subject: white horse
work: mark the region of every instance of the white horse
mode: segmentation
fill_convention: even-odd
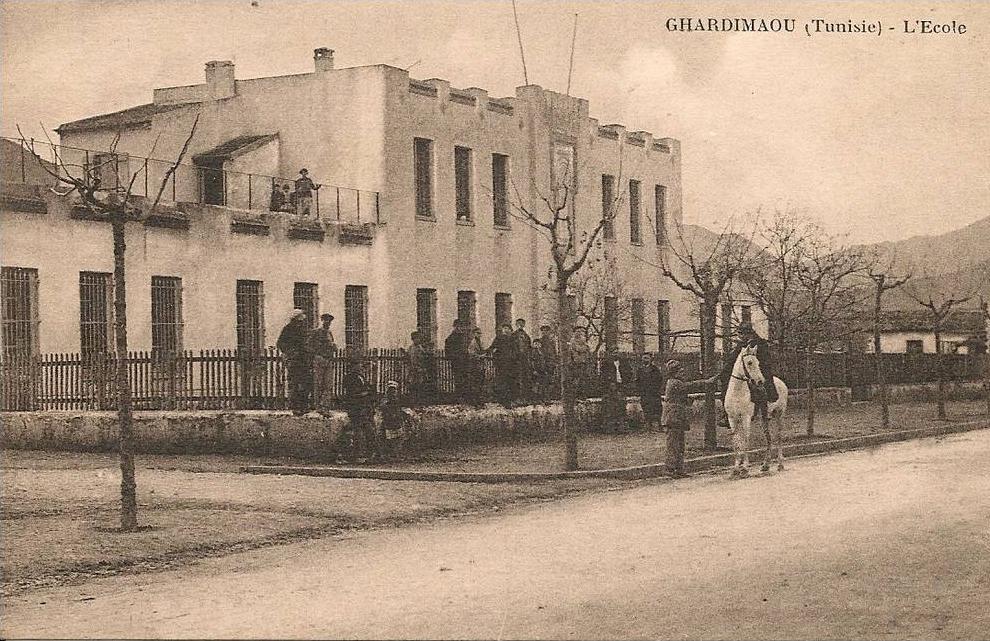
[[[732,431],[735,464],[732,473],[733,477],[748,475],[751,424],[757,407],[751,396],[751,387],[762,390],[766,381],[761,372],[756,347],[748,346],[742,349],[734,365],[723,401]],[[782,446],[782,437],[788,397],[788,388],[781,379],[774,377],[773,381],[779,396],[778,400],[768,405],[767,414],[762,420],[766,441],[766,456],[761,468],[764,472],[769,470],[772,453],[772,443],[769,422],[774,422],[774,437],[776,441],[778,470],[784,470],[784,458]]]

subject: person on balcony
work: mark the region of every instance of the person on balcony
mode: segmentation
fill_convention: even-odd
[[[276,343],[277,347],[284,357],[288,379],[289,406],[294,416],[300,416],[311,410],[311,399],[313,383],[312,374],[312,355],[308,348],[308,330],[306,313],[300,309],[294,309],[289,321],[282,330]]]
[[[294,195],[297,214],[304,216],[309,216],[312,208],[313,192],[320,190],[320,185],[315,184],[308,176],[308,171],[305,167],[300,170],[300,177],[295,180],[295,190]]]

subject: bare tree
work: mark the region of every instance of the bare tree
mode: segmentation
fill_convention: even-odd
[[[79,204],[95,214],[105,215],[111,224],[113,243],[114,275],[114,324],[119,453],[121,476],[121,497],[120,530],[130,532],[138,529],[131,386],[128,375],[128,355],[126,301],[126,253],[125,230],[126,222],[140,220],[143,209],[132,194],[134,184],[141,172],[137,171],[131,176],[119,176],[119,164],[113,159],[98,167],[83,167],[81,171],[72,169],[64,160],[57,145],[49,139],[55,161],[54,169],[41,164],[58,184],[70,188],[61,195],[69,197],[74,191],[78,196]],[[177,157],[164,174],[155,200],[146,206],[152,212],[157,208],[166,184],[184,158],[195,132],[198,121],[198,115]],[[102,191],[98,176],[106,169],[112,169],[116,174],[113,189]],[[118,131],[111,143],[108,158],[115,159],[120,136]],[[147,176],[149,158],[153,156],[158,143],[157,137],[141,168]],[[23,146],[28,143],[18,128]]]
[[[717,333],[717,309],[738,276],[746,270],[756,254],[752,233],[741,233],[731,217],[718,234],[685,233],[685,225],[675,221],[668,245],[658,248],[656,261],[649,263],[679,288],[696,299],[699,304],[699,318],[703,376],[710,377],[720,369],[715,357]],[[705,419],[704,442],[706,450],[714,450],[717,446],[715,403],[714,391],[708,390],[705,397]]]
[[[926,310],[930,329],[934,335],[937,358],[936,366],[937,386],[936,402],[937,406],[937,416],[939,420],[946,420],[946,396],[943,353],[944,349],[942,334],[946,322],[957,309],[971,300],[972,294],[953,291],[948,292],[937,290],[930,278],[922,277],[904,287],[904,291],[913,301]]]
[[[878,256],[873,256],[871,263],[867,268],[867,275],[873,283],[873,343],[876,379],[881,406],[881,426],[884,430],[889,429],[890,424],[889,409],[889,392],[886,379],[886,374],[881,339],[881,328],[883,320],[883,297],[886,292],[900,288],[910,280],[911,274],[900,276],[893,274],[894,257],[883,260]]]
[[[631,325],[632,307],[630,299],[626,295],[626,289],[612,258],[606,257],[589,262],[585,269],[571,281],[571,291],[576,303],[575,314],[577,324],[585,327],[592,352],[597,354],[612,341],[616,340],[622,333],[621,328]]]

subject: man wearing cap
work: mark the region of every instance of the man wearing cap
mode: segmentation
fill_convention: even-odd
[[[300,416],[308,412],[311,407],[312,382],[312,357],[307,345],[308,333],[306,313],[300,309],[294,309],[289,321],[282,330],[276,343],[277,347],[284,357],[288,376],[289,406],[295,416]]]
[[[320,315],[321,325],[309,335],[308,346],[313,359],[313,374],[314,378],[313,395],[313,400],[317,409],[324,412],[329,411],[332,405],[334,358],[337,352],[337,346],[330,326],[335,317],[331,314],[325,313]]]
[[[683,381],[683,365],[679,361],[671,359],[664,365],[667,379],[661,419],[661,429],[666,430],[666,473],[675,478],[687,477],[683,470],[685,441],[685,433],[690,427],[691,406],[690,393],[704,391],[705,387],[718,382],[719,376],[692,381]]]
[[[308,176],[308,171],[305,167],[300,170],[300,177],[294,181],[295,187],[295,192],[294,192],[297,209],[297,214],[307,216],[310,214],[312,203],[312,192],[318,190],[321,186],[314,183]]]
[[[742,349],[747,346],[755,346],[757,350],[756,354],[760,364],[760,369],[765,381],[764,388],[766,399],[756,403],[761,414],[766,414],[767,404],[777,401],[779,396],[773,381],[772,359],[769,344],[766,340],[759,336],[751,324],[743,321],[737,328],[738,341],[736,346],[724,362],[720,377],[722,388],[722,398],[724,399],[727,387],[731,379],[732,371]],[[729,427],[728,418],[723,406],[722,414],[719,418],[719,425]]]

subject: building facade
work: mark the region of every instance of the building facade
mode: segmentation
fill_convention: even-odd
[[[492,98],[482,88],[456,89],[444,80],[412,80],[406,71],[384,65],[335,69],[332,50],[318,49],[312,73],[237,81],[231,62],[207,62],[204,84],[155,89],[153,103],[60,126],[60,169],[99,182],[101,190],[126,190],[163,206],[127,228],[129,340],[133,349],[213,349],[272,345],[293,307],[334,314],[338,342],[356,346],[402,346],[417,327],[441,343],[455,317],[471,320],[490,342],[497,321],[524,318],[533,328],[554,315],[548,295],[549,245],[525,212],[544,218],[563,185],[579,237],[593,229],[606,210],[615,215],[594,250],[589,269],[604,269],[617,278],[630,309],[627,319],[614,317],[621,348],[654,350],[670,343],[665,334],[698,326],[692,304],[654,269],[669,226],[681,220],[680,142],[590,118],[588,101],[530,86],[519,87],[514,98]],[[0,214],[4,293],[4,351],[75,352],[104,349],[112,313],[112,240],[107,222],[93,219],[51,189],[4,183]],[[273,191],[292,184],[303,167],[318,185],[309,216],[270,211]],[[183,163],[169,171],[185,145]]]

